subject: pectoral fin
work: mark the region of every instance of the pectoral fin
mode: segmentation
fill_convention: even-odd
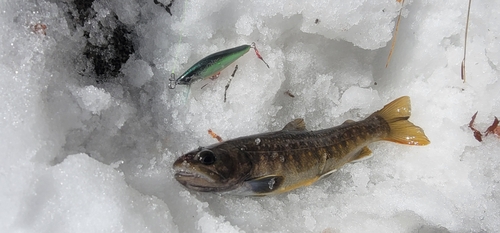
[[[353,157],[353,159],[349,162],[357,162],[368,158],[371,157],[371,153],[372,153],[370,149],[369,148],[365,146],[359,151],[357,155]]]
[[[306,129],[305,123],[303,119],[302,118],[298,118],[293,120],[286,125],[285,126],[282,130],[285,131],[305,131]]]
[[[270,193],[271,193],[277,189],[283,184],[284,178],[283,176],[277,176],[271,175],[269,176],[260,177],[248,180],[245,181],[242,187],[241,186],[239,191],[238,189],[238,194],[247,195],[266,195]]]

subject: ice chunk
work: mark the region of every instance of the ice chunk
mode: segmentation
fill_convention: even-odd
[[[91,158],[86,154],[69,155],[62,163],[48,169],[39,175],[38,179],[33,183],[34,193],[26,197],[27,202],[24,207],[25,211],[21,212],[20,219],[23,224],[33,226],[37,231],[68,232],[99,232],[103,231],[110,232],[118,231],[135,232],[141,232],[147,229],[153,232],[176,232],[177,228],[173,223],[167,206],[159,199],[141,194],[127,185],[122,174],[111,167],[103,164]],[[53,224],[54,217],[66,224]]]
[[[152,69],[151,68],[148,64],[148,63],[142,60],[137,60],[131,57],[122,67],[121,72],[125,75],[128,80],[130,84],[136,87],[140,87],[144,85],[146,82],[150,80],[153,75]]]
[[[376,109],[372,107],[376,101],[380,99],[377,91],[370,88],[363,88],[356,86],[352,86],[343,93],[340,101],[341,103],[339,107],[342,111],[353,109],[359,109],[365,113],[370,113],[376,110]]]
[[[108,9],[113,11],[121,22],[127,25],[131,26],[135,24],[139,19],[139,13],[140,13],[139,9],[140,7],[138,2],[133,0],[113,1],[96,1],[94,4],[94,9],[96,12],[107,11]]]
[[[103,89],[90,85],[85,87],[79,88],[74,93],[77,98],[78,102],[82,108],[92,112],[94,114],[100,114],[101,111],[107,109],[110,105],[112,99],[110,94]]]

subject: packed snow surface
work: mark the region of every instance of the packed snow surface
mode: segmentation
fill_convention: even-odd
[[[500,26],[500,1],[472,1],[467,45],[466,82],[461,79],[468,1],[388,0],[314,0],[304,1],[258,0],[182,1],[154,0],[38,0],[34,1],[1,1],[0,6],[0,141],[0,232],[496,232],[500,231],[500,138],[491,134],[477,141],[468,125],[474,112],[478,112],[475,127],[482,132],[500,115]],[[180,186],[173,177],[172,163],[177,157],[190,150],[217,142],[206,132],[209,128],[225,139],[278,130],[294,118],[304,118],[308,129],[315,130],[336,126],[349,119],[361,120],[390,101],[405,94],[411,97],[413,110],[410,120],[424,129],[431,142],[428,146],[420,147],[381,142],[370,144],[373,158],[345,166],[333,175],[310,186],[280,195],[258,198],[191,192]],[[215,82],[208,79],[172,89],[167,88],[171,72],[179,75],[200,59],[211,53],[254,42],[270,69],[250,51],[222,72]],[[397,21],[400,11],[401,19],[391,62],[385,68]],[[224,88],[235,66],[239,67],[227,92],[227,101],[223,102]]]

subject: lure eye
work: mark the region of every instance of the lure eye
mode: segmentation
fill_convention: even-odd
[[[186,77],[183,81],[183,82],[188,83],[190,83],[192,79],[192,77]]]
[[[216,158],[213,152],[208,150],[205,150],[198,153],[198,158],[201,163],[205,165],[211,165],[215,163],[216,159]]]

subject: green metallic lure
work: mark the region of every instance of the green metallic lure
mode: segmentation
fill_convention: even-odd
[[[215,76],[221,71],[245,54],[252,48],[254,49],[256,54],[266,65],[269,69],[269,66],[263,59],[256,48],[254,42],[250,45],[243,45],[229,49],[214,53],[202,59],[196,63],[192,66],[180,76],[176,79],[173,73],[170,79],[169,88],[174,89],[178,85],[189,85],[195,81],[209,77]]]

